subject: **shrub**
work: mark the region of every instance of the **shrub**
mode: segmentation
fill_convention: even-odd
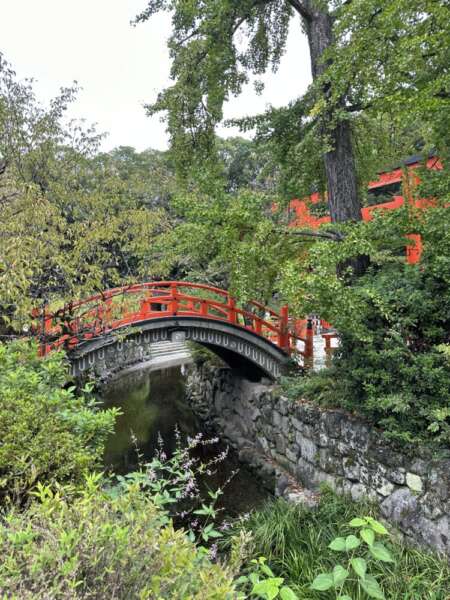
[[[76,482],[81,480],[84,472],[100,465],[106,438],[113,430],[117,410],[99,410],[94,400],[87,394],[76,396],[74,387],[65,387],[69,379],[68,366],[62,354],[54,353],[44,359],[39,358],[34,344],[22,341],[17,341],[0,345],[0,501],[7,496],[13,500],[23,501],[27,493],[38,482],[68,481]]]
[[[74,492],[66,487],[55,493],[48,487],[40,486],[37,493],[38,499],[25,512],[11,511],[5,518],[0,528],[0,595],[11,600],[31,600],[37,598],[56,600],[86,598],[142,599],[221,600],[235,597],[231,574],[220,565],[211,563],[206,554],[193,545],[182,530],[176,532],[165,514],[157,509],[150,498],[133,485],[120,495],[109,495],[101,489],[99,476],[89,476],[81,492]]]

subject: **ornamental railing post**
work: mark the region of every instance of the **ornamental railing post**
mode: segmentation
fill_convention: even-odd
[[[285,352],[290,353],[289,335],[288,324],[289,316],[289,312],[288,305],[281,306],[280,315],[280,323],[279,344],[280,348],[284,350]]]
[[[200,314],[203,316],[207,316],[208,314],[208,305],[207,300],[203,299],[201,301],[200,310]]]
[[[229,297],[228,301],[229,315],[229,321],[234,324],[238,323],[237,322],[237,314],[235,309],[236,307],[236,303],[234,299],[235,298]]]
[[[178,308],[178,301],[177,284],[175,283],[171,283],[170,286],[172,300],[171,303],[171,312],[175,315],[177,314]]]
[[[314,332],[312,319],[308,318],[307,322],[304,355],[304,366],[308,368],[312,368],[314,363]]]

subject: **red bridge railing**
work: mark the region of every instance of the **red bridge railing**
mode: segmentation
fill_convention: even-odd
[[[313,348],[312,339],[312,330],[307,329],[305,337],[297,335],[290,327],[287,305],[277,312],[255,301],[246,303],[244,308],[239,307],[234,299],[227,291],[208,285],[174,281],[163,281],[139,284],[108,290],[84,300],[69,303],[57,311],[37,310],[32,314],[39,323],[36,328],[41,338],[41,354],[45,355],[52,350],[63,347],[69,351],[82,342],[93,339],[121,328],[149,320],[172,316],[202,317],[207,319],[227,322],[266,338],[287,353],[298,352],[304,357],[305,362],[312,357]],[[297,350],[297,340],[304,341],[304,350]]]

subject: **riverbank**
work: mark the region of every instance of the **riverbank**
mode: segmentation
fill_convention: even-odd
[[[237,450],[240,460],[251,466],[275,493],[291,495],[292,499],[301,492],[295,486],[301,486],[303,496],[310,502],[311,496],[323,482],[339,493],[349,495],[354,501],[366,497],[379,505],[382,515],[397,528],[408,542],[430,547],[450,557],[450,524],[449,520],[450,494],[450,460],[433,458],[426,450],[419,449],[413,454],[388,442],[364,420],[341,410],[325,410],[305,401],[290,401],[272,386],[250,383],[226,368],[210,366],[206,363],[199,367],[193,366],[190,370],[187,387],[189,404],[210,430],[215,431]]]

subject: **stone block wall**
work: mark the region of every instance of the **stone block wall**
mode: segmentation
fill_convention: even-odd
[[[200,367],[193,367],[188,378],[187,395],[190,405],[207,426],[219,433],[239,452],[240,459],[258,471],[265,482],[279,493],[292,492],[297,484],[307,491],[303,493],[308,501],[308,490],[314,492],[324,482],[340,493],[346,493],[356,500],[364,496],[378,502],[383,516],[390,522],[410,541],[431,547],[450,557],[450,459],[435,459],[425,451],[412,456],[388,443],[379,432],[362,420],[341,410],[325,410],[305,401],[292,401],[277,393],[273,386],[253,383],[238,377],[230,369],[214,367],[207,364]]]

